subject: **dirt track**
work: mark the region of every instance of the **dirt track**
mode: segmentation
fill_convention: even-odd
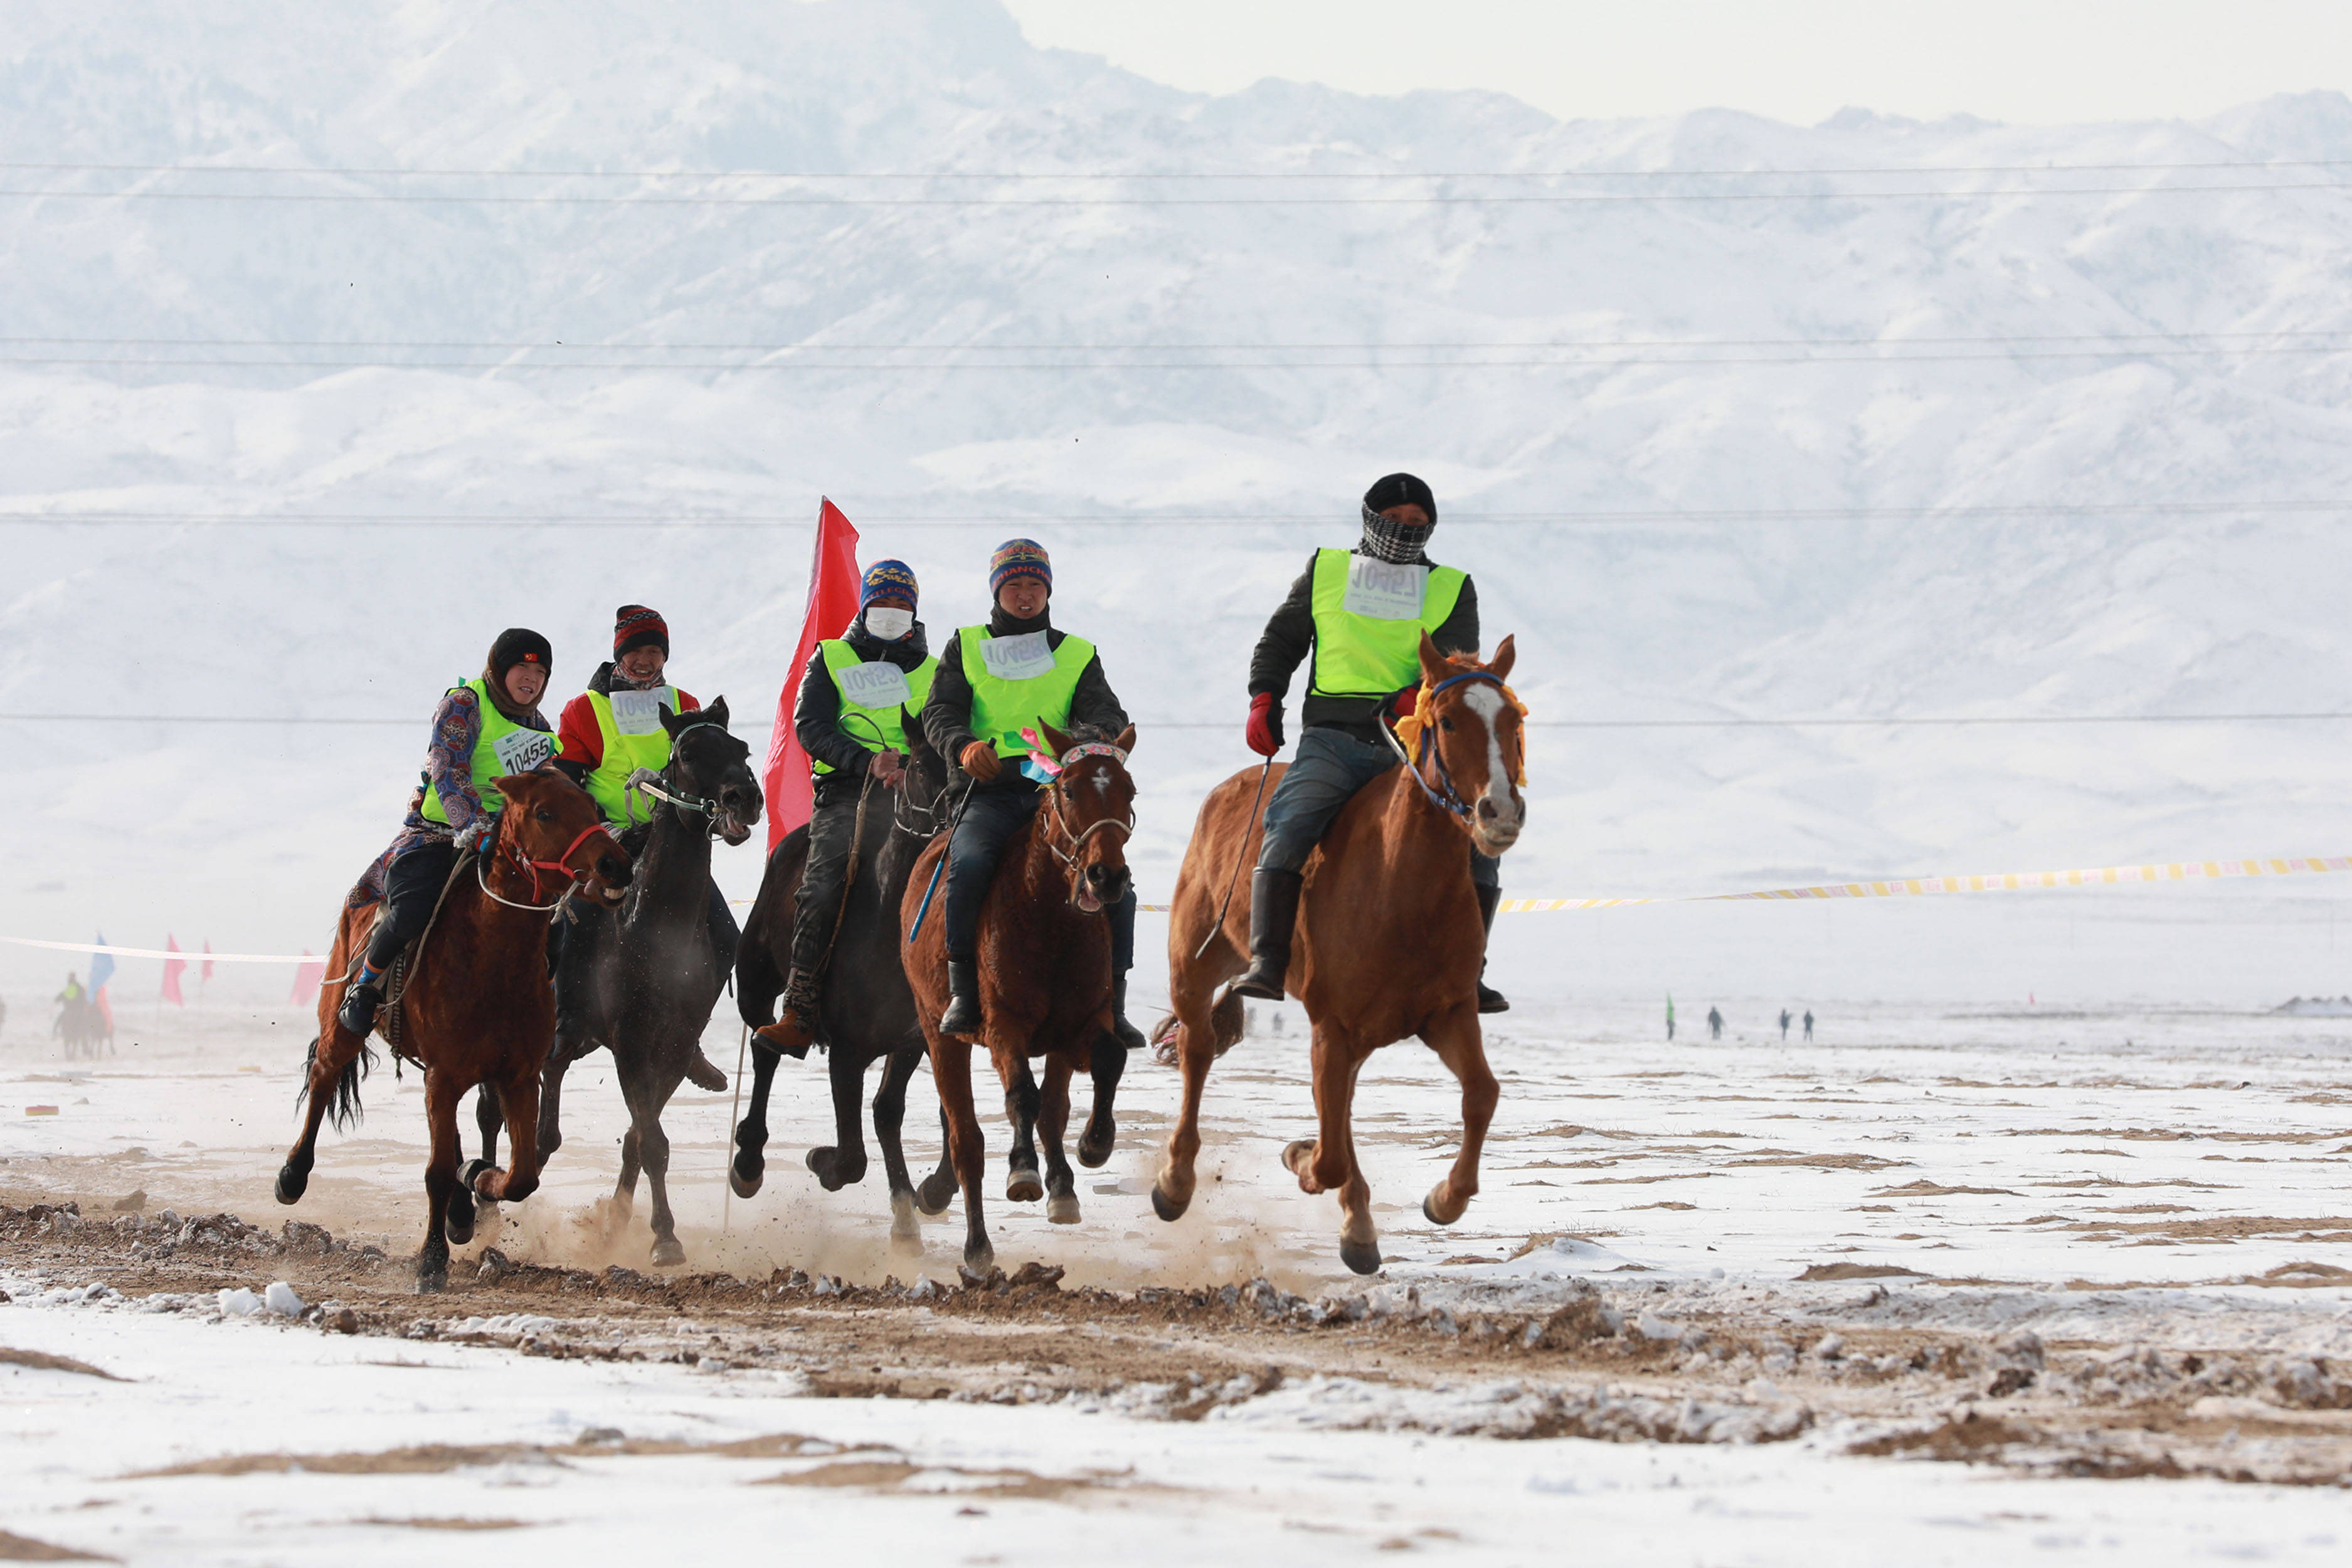
[[[524,1355],[668,1361],[786,1372],[818,1395],[1074,1403],[1181,1421],[1286,1390],[1308,1392],[1324,1424],[1521,1437],[1575,1436],[1656,1441],[1778,1441],[1813,1432],[1856,1452],[2000,1463],[2026,1472],[2105,1477],[2187,1475],[2341,1486],[2352,1473],[2352,1365],[2255,1352],[2108,1342],[1906,1323],[2000,1291],[1853,1265],[1832,1265],[1783,1289],[1693,1287],[1620,1278],[1556,1283],[1533,1310],[1502,1298],[1433,1307],[1395,1285],[1309,1302],[1263,1281],[1199,1289],[1062,1289],[1057,1268],[865,1288],[780,1268],[769,1279],[516,1266],[492,1247],[454,1268],[446,1294],[417,1297],[406,1261],[296,1220],[271,1233],[233,1217],[107,1212],[100,1201],[1,1191],[0,1253],[12,1271],[58,1288],[100,1286],[159,1310],[216,1313],[216,1290],[286,1279],[322,1331],[497,1343]],[[2342,1271],[2314,1264],[2273,1283],[2340,1285]]]

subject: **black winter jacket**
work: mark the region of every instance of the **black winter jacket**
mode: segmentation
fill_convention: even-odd
[[[952,762],[976,738],[970,730],[973,693],[963,669],[959,633],[951,637],[941,656],[922,719],[925,736],[932,747]],[[1071,725],[1083,726],[1110,739],[1127,728],[1129,719],[1104,675],[1098,651],[1081,673],[1071,700]],[[1000,607],[992,610],[988,626],[992,637],[1046,631],[1048,647],[1058,649],[1067,634],[1050,626],[1050,610],[1031,620],[1015,619]],[[984,788],[1030,790],[1038,787],[1015,766],[1007,766]]]
[[[1314,559],[1311,555],[1307,567],[1267,624],[1252,657],[1248,689],[1252,698],[1267,691],[1276,695],[1277,712],[1298,665],[1308,658],[1314,637],[1312,608]],[[1381,699],[1319,697],[1310,693],[1302,698],[1301,728],[1330,727],[1370,744],[1381,743],[1374,727]],[[1479,646],[1479,620],[1475,582],[1465,576],[1454,609],[1431,637],[1441,653],[1477,652]]]

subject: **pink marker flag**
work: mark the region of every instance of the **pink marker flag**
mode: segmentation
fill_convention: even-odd
[[[860,574],[856,560],[857,531],[847,518],[826,498],[821,507],[803,623],[781,692],[763,775],[770,849],[810,818],[814,807],[810,760],[797,741],[793,721],[802,675],[819,641],[844,635],[857,614]]]
[[[185,959],[174,956],[167,959],[163,963],[161,995],[163,1000],[176,1005],[184,1005],[181,986],[181,979],[188,965]],[[167,934],[166,952],[175,954],[179,952],[174,934]]]
[[[314,959],[306,947],[289,999],[290,1003],[307,1003],[314,998],[324,979],[326,966],[323,961]]]
[[[211,954],[209,940],[205,939],[203,945],[205,957],[200,974],[200,981],[207,984],[213,976],[215,966]]]

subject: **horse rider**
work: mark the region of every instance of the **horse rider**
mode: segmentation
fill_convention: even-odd
[[[1269,759],[1283,746],[1283,700],[1297,666],[1311,658],[1297,753],[1265,809],[1261,853],[1253,875],[1250,967],[1233,987],[1246,997],[1283,1000],[1305,860],[1351,796],[1400,762],[1398,753],[1379,731],[1387,712],[1409,713],[1420,680],[1419,637],[1425,630],[1441,654],[1476,653],[1480,634],[1475,584],[1467,573],[1429,562],[1423,548],[1436,523],[1437,507],[1428,484],[1409,473],[1380,479],[1363,497],[1361,538],[1353,550],[1318,549],[1269,621],[1251,659],[1246,740],[1253,750]],[[1470,868],[1483,925],[1490,933],[1500,899],[1498,862],[1470,848]],[[1476,990],[1480,1013],[1507,1011],[1507,999],[1484,984],[1483,972]]]
[[[651,608],[631,603],[616,609],[612,658],[598,667],[583,692],[565,704],[557,726],[560,747],[554,764],[593,797],[614,835],[633,858],[643,855],[656,802],[626,785],[639,768],[657,773],[668,764],[673,742],[661,715],[699,710],[698,699],[668,683],[665,669],[671,647],[665,619]],[[562,963],[570,923],[579,919],[610,919],[609,911],[573,909],[551,923],[551,946],[558,994],[559,1039],[601,1038],[603,1031],[594,1016],[593,988],[581,963]],[[716,962],[722,973],[731,972],[740,932],[715,878],[709,882],[708,921]],[[725,1089],[727,1076],[698,1050],[688,1064],[688,1078],[707,1091]]]
[[[531,771],[553,760],[556,739],[538,706],[549,678],[552,652],[546,638],[535,631],[509,627],[494,640],[481,675],[447,689],[436,710],[422,783],[398,836],[351,894],[353,903],[371,901],[380,891],[386,907],[376,921],[362,954],[353,966],[337,1019],[346,1030],[365,1037],[383,1000],[382,974],[402,950],[424,931],[464,850],[487,853],[496,836],[503,798],[492,785],[500,777]]]
[[[1035,814],[1045,796],[1042,772],[1024,761],[1032,748],[1020,732],[1045,724],[1111,737],[1129,722],[1090,642],[1050,625],[1052,571],[1046,550],[1030,539],[1014,539],[1000,546],[992,558],[989,582],[993,605],[987,624],[959,628],[945,646],[921,720],[926,740],[944,757],[953,758],[972,782],[947,853],[944,928],[950,1002],[940,1026],[942,1034],[971,1036],[982,1028],[976,963],[979,918],[1007,840]],[[1112,936],[1114,1028],[1130,1051],[1145,1042],[1125,1016],[1128,973],[1133,960],[1136,898],[1131,886],[1125,899],[1108,907]]]
[[[779,1020],[756,1031],[761,1043],[796,1056],[803,1056],[816,1031],[824,971],[847,889],[850,855],[862,798],[870,785],[895,789],[906,771],[905,711],[911,708],[919,713],[931,689],[939,661],[928,652],[926,628],[917,617],[919,587],[911,568],[899,560],[882,560],[868,567],[860,580],[858,614],[841,637],[819,642],[803,671],[794,708],[794,733],[811,763],[813,801],[804,867],[796,897],[790,963]]]

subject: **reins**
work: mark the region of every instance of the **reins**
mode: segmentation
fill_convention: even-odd
[[[1434,725],[1423,725],[1418,737],[1417,756],[1408,754],[1383,716],[1375,724],[1427,800],[1458,818],[1468,820],[1472,806],[1461,798],[1446,767],[1442,752],[1435,747]],[[1475,669],[1456,674],[1425,688],[1425,695],[1433,700],[1448,689],[1466,682],[1481,681],[1504,689],[1503,679],[1488,670]],[[1433,788],[1422,772],[1433,755],[1441,790]]]

